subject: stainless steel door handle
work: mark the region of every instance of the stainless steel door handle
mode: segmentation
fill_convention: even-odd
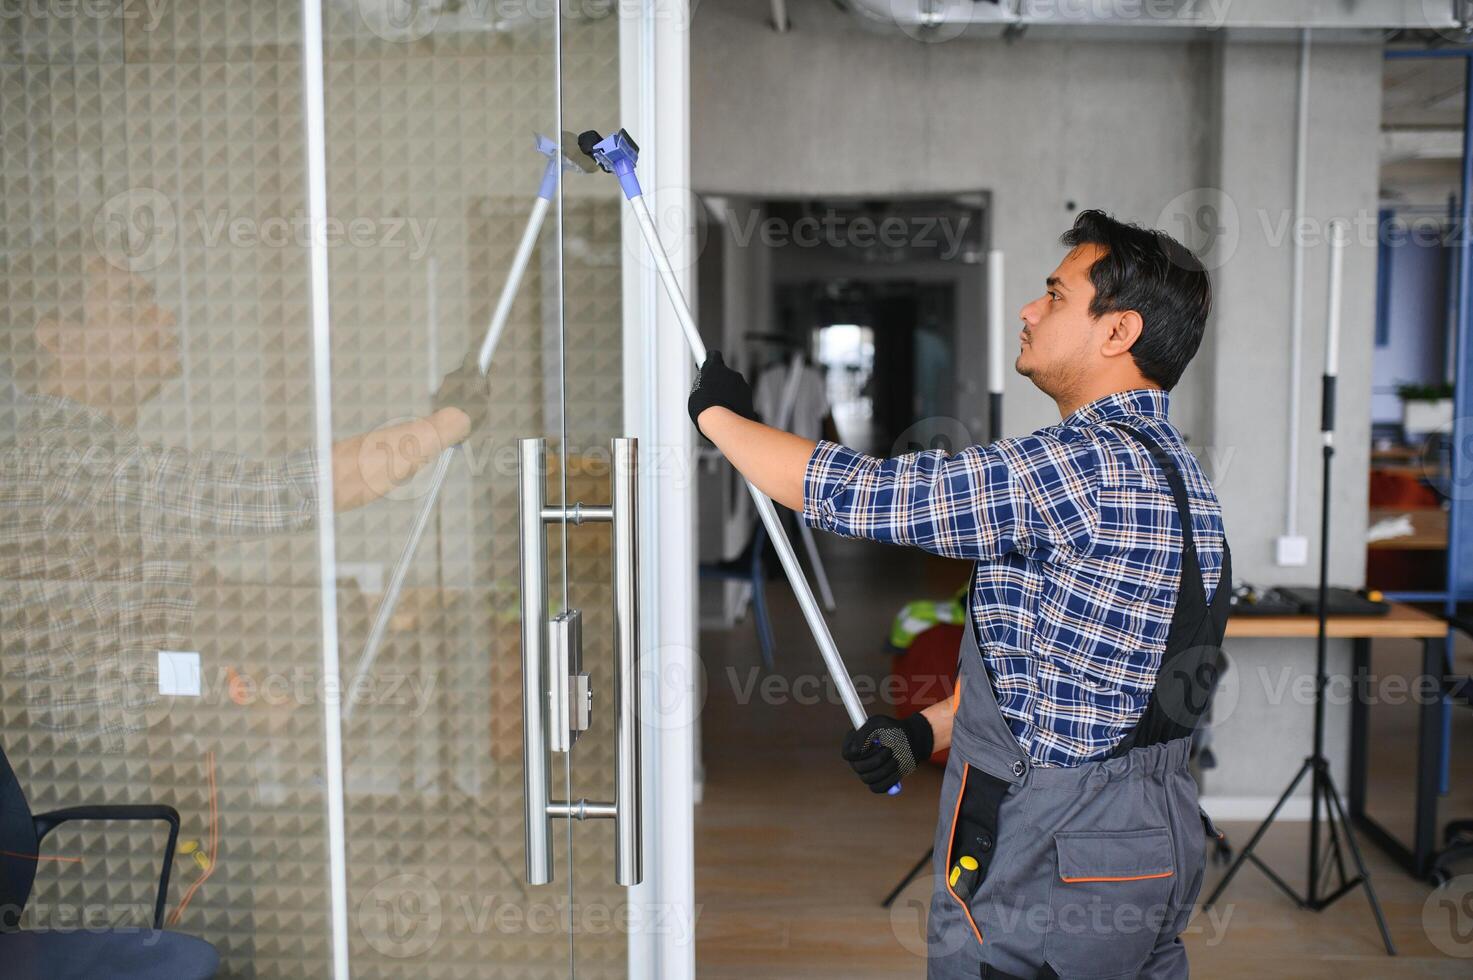
[[[544,439],[522,439],[518,448],[520,557],[525,834],[527,881],[532,884],[548,884],[552,879],[551,827],[548,806],[550,787],[547,760],[547,729],[545,693],[548,689],[545,673],[547,625],[547,567],[544,522],[546,444]]]
[[[641,775],[637,494],[638,444],[635,438],[612,439],[611,505],[548,507],[545,498],[545,439],[519,440],[519,480],[524,746],[524,789],[527,880],[534,885],[552,882],[551,818],[615,820],[615,883],[629,887],[642,881],[642,784]],[[615,801],[550,801],[548,743],[555,751],[569,751],[587,723],[586,676],[581,673],[581,629],[577,610],[565,610],[549,624],[545,527],[548,523],[610,523],[613,557]],[[557,636],[557,670],[548,671],[549,629]],[[549,713],[556,728],[549,729]]]
[[[642,789],[640,724],[641,696],[639,650],[638,487],[638,440],[631,438],[612,439],[612,467],[611,474],[615,680],[615,725],[616,755],[615,832],[616,840],[615,883],[622,885],[637,885],[642,879]]]

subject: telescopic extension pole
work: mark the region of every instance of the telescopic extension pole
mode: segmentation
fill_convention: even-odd
[[[580,148],[595,160],[602,169],[616,175],[641,231],[645,243],[698,368],[704,363],[707,353],[688,303],[684,297],[658,233],[635,172],[639,148],[623,129],[607,137],[595,140],[596,133],[584,133],[580,138]],[[771,500],[744,478],[745,483],[821,654],[853,727],[859,730],[868,717]],[[893,795],[901,789],[898,784],[889,791]]]
[[[478,370],[482,377],[486,375],[503,332],[522,280],[537,243],[545,217],[556,194],[560,171],[589,172],[589,168],[582,166],[555,141],[539,134],[536,138],[537,151],[548,158],[538,192],[478,353]],[[417,550],[446,479],[457,446],[442,451],[436,462],[425,497],[396,563],[355,669],[354,684],[367,675],[375,660],[400,596],[409,566]],[[342,711],[345,720],[351,717],[355,701],[349,698]],[[565,142],[573,139],[570,134],[563,134]]]

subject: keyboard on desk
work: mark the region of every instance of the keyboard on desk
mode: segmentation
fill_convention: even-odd
[[[1273,616],[1299,615],[1300,611],[1299,604],[1275,588],[1260,589],[1246,584],[1236,588],[1231,598],[1230,615]]]
[[[1231,602],[1232,615],[1267,616],[1318,615],[1318,587],[1285,586],[1262,589],[1246,584],[1235,588]],[[1391,604],[1346,588],[1330,588],[1327,592],[1329,614],[1333,616],[1380,616],[1390,613]]]

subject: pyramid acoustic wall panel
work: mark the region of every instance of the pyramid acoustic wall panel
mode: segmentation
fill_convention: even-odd
[[[438,380],[480,345],[546,166],[533,135],[608,127],[618,119],[616,8],[564,17],[560,37],[546,5],[397,5],[386,0],[329,0],[324,6],[328,226],[308,225],[300,5],[281,0],[22,7],[0,22],[0,249],[0,322],[0,506],[0,740],[35,811],[89,803],[170,803],[184,821],[169,899],[170,927],[208,939],[222,953],[222,976],[322,978],[332,973],[324,718],[328,700],[342,703],[349,944],[356,977],[523,978],[625,975],[627,894],[612,885],[612,832],[599,822],[556,828],[557,885],[528,887],[523,872],[516,439],[549,438],[549,501],[608,501],[607,440],[622,434],[620,198],[611,179],[570,173],[543,227],[488,375],[490,418],[458,453],[377,658],[361,672],[360,651],[427,484],[403,475],[405,458],[427,461],[439,446],[375,443],[373,435],[429,413]],[[35,928],[145,924],[150,914],[163,834],[146,825],[95,833],[78,824],[48,838],[25,922]],[[554,757],[555,796],[612,796],[610,557],[607,528],[594,525],[549,534],[550,595],[585,610],[586,662],[597,695],[593,727],[570,758]],[[334,476],[345,486],[376,450],[398,453],[391,493],[335,515],[333,576],[321,563],[315,498],[318,467],[309,257],[314,235],[328,244]],[[199,653],[200,696],[158,694],[158,650]],[[345,684],[322,676],[323,585],[332,590]]]

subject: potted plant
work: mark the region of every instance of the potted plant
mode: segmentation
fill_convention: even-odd
[[[1403,428],[1408,438],[1433,432],[1450,430],[1453,419],[1453,385],[1449,382],[1409,383],[1398,385],[1397,393],[1403,404]]]

